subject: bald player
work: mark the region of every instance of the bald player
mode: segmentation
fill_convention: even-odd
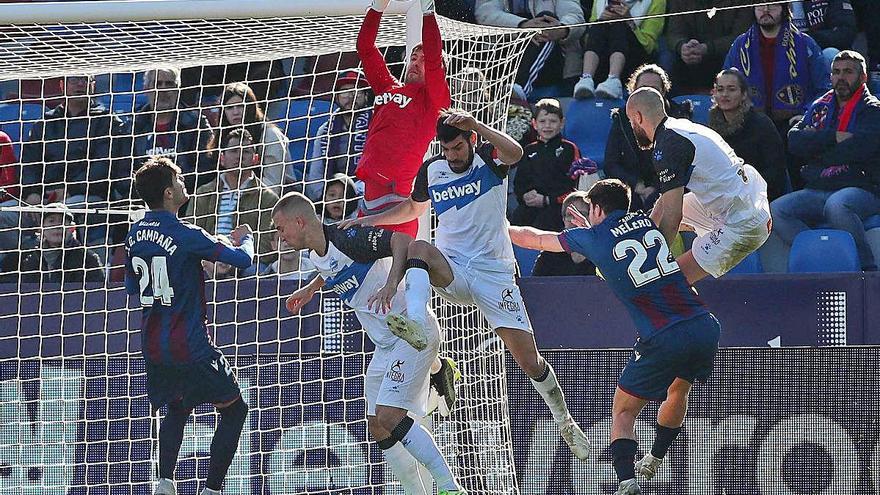
[[[296,315],[321,287],[331,290],[354,311],[363,328],[376,347],[367,369],[364,386],[370,435],[376,440],[394,474],[401,482],[407,494],[426,495],[432,492],[431,479],[422,479],[416,461],[427,468],[437,485],[439,495],[451,495],[464,493],[438,448],[430,432],[414,420],[428,415],[429,386],[432,382],[447,399],[454,389],[455,364],[449,359],[438,360],[440,337],[439,325],[433,313],[429,312],[422,340],[412,345],[391,333],[385,323],[385,315],[389,310],[399,314],[407,310],[402,291],[397,297],[403,271],[412,238],[406,234],[375,227],[356,226],[343,229],[322,224],[311,201],[301,193],[291,192],[284,195],[275,206],[272,213],[273,222],[282,238],[294,249],[309,249],[309,258],[320,273],[309,284],[292,294],[287,302],[288,309]],[[432,371],[440,377],[437,382],[431,375]]]
[[[637,89],[627,100],[626,110],[639,146],[645,150],[653,150],[652,159],[662,193],[650,216],[670,244],[683,224],[698,233],[691,249],[676,260],[688,282],[692,284],[708,275],[718,278],[763,244],[769,236],[771,224],[766,182],[752,166],[744,163],[716,131],[687,120],[668,117],[662,95],[654,88]],[[644,276],[637,266],[631,266],[633,277]]]

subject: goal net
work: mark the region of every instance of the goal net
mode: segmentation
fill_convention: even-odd
[[[353,316],[333,293],[321,293],[296,317],[283,308],[286,297],[313,276],[307,259],[279,244],[267,219],[276,195],[291,190],[306,191],[328,223],[351,213],[361,189],[350,177],[362,149],[372,102],[369,89],[353,70],[360,64],[353,48],[363,15],[322,15],[320,5],[308,16],[272,15],[262,11],[239,18],[207,11],[141,20],[105,21],[117,2],[98,2],[84,11],[87,22],[31,22],[0,26],[0,266],[0,493],[150,494],[156,477],[157,419],[146,399],[138,300],[126,296],[121,241],[143,204],[132,194],[131,174],[150,155],[171,156],[184,171],[192,198],[183,217],[220,236],[239,223],[249,222],[258,235],[259,264],[237,272],[223,266],[205,266],[209,332],[236,371],[250,414],[223,491],[228,494],[337,493],[402,493],[367,434],[362,381],[372,346]],[[464,374],[459,401],[451,417],[432,416],[436,440],[468,492],[481,494],[516,493],[502,349],[476,311],[437,302],[433,301],[446,336],[441,352],[456,359]],[[453,101],[497,128],[504,128],[511,83],[529,33],[469,25],[440,18]],[[188,423],[176,473],[179,493],[196,493],[207,473],[211,438],[218,419],[212,407],[202,405]],[[386,13],[377,40],[394,74],[402,72],[408,27],[405,15]],[[223,193],[248,177],[227,173],[256,162],[254,177],[235,194]],[[138,16],[164,2],[143,1],[121,7]],[[235,3],[192,1],[191,9]],[[254,145],[228,130],[246,129]]]

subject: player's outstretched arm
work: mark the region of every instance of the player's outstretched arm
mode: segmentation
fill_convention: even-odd
[[[682,218],[682,211],[684,187],[677,187],[662,194],[651,213],[651,218],[657,226],[669,244],[672,244],[678,233]]]
[[[553,252],[566,252],[558,239],[559,233],[540,230],[531,227],[509,226],[508,231],[512,241],[515,245],[529,249]]]
[[[287,309],[293,314],[298,314],[303,307],[311,300],[314,295],[324,284],[324,280],[319,274],[309,282],[306,286],[299,289],[289,296],[286,302]]]
[[[343,221],[337,224],[337,227],[343,230],[352,226],[359,225],[363,226],[394,225],[405,223],[420,217],[430,205],[430,201],[419,202],[409,198],[386,211],[378,214]]]
[[[192,233],[186,241],[193,253],[201,259],[212,262],[221,262],[242,269],[250,267],[253,262],[255,251],[253,234],[249,226],[245,224],[236,228],[231,234],[232,239],[236,246],[229,246],[228,242],[223,242],[218,238],[197,227],[193,227]]]
[[[522,148],[518,142],[512,137],[485,124],[477,120],[470,114],[462,110],[453,109],[446,112],[447,117],[445,123],[466,131],[474,131],[487,141],[495,148],[502,163],[509,165],[515,164],[522,158],[523,152]]]
[[[382,94],[397,82],[390,72],[381,53],[375,45],[382,13],[391,0],[373,0],[372,6],[367,12],[357,37],[356,48],[358,55],[361,60],[365,76],[374,94]]]
[[[406,263],[408,256],[408,249],[413,240],[412,236],[399,232],[393,232],[391,239],[392,263],[385,286],[376,293],[370,296],[368,300],[368,308],[384,314],[390,311],[392,298],[397,294],[397,289],[405,275],[406,267]]]
[[[450,106],[451,102],[450,90],[446,77],[446,71],[443,60],[441,34],[434,13],[434,0],[422,0],[423,19],[422,26],[422,44],[424,56],[424,66],[426,90],[434,108],[445,108]]]

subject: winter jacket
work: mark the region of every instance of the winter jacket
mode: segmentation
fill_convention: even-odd
[[[789,151],[794,155],[806,160],[807,164],[800,169],[807,188],[826,190],[835,190],[847,187],[860,187],[876,193],[880,192],[880,165],[877,158],[880,154],[880,100],[870,94],[868,88],[863,86],[863,93],[855,108],[846,131],[852,133],[852,137],[838,143],[836,138],[841,112],[832,90],[814,102],[805,114],[803,120],[789,131]]]
[[[786,185],[786,160],[783,142],[772,120],[766,115],[750,107],[738,113],[736,117],[729,123],[725,118],[723,112],[714,106],[709,113],[709,127],[718,132],[744,162],[751,165],[760,173],[767,183],[768,196],[771,201],[785,193]]]
[[[707,45],[708,49],[705,58],[723,59],[736,37],[743,33],[754,21],[754,10],[751,6],[737,9],[719,10],[711,19],[704,14],[677,15],[669,17],[666,34],[668,47],[675,52],[676,56],[680,55],[682,46],[693,38]],[[754,2],[746,0],[668,0],[668,12],[672,13],[706,9],[714,7],[720,8],[741,5],[749,5]]]
[[[45,113],[44,120],[35,123],[22,150],[22,182],[24,197],[34,192],[43,196],[44,191],[64,187],[67,197],[78,195],[108,199],[110,188],[111,150],[116,150],[124,140],[125,127],[123,121],[98,102],[93,101],[84,116],[68,117],[63,104]],[[54,198],[59,202],[66,198]]]
[[[523,17],[514,12],[514,0],[476,0],[475,15],[477,22],[482,25],[509,27],[517,27],[525,21],[534,17],[543,12],[552,12],[561,23],[565,25],[583,24],[585,20],[584,12],[579,0],[527,0],[529,9],[529,17]],[[583,51],[580,40],[585,30],[584,26],[569,28],[568,36],[559,41],[565,58],[563,77],[567,78],[581,75],[583,62]]]
[[[0,276],[0,283],[65,283],[104,282],[105,278],[102,264],[96,254],[86,249],[75,239],[69,239],[61,252],[61,256],[50,264],[40,248],[25,252],[13,251],[3,258]]]
[[[804,0],[800,2],[795,2],[790,6],[794,12],[793,22],[800,30],[809,34],[818,44],[822,48],[834,47],[840,50],[850,49],[857,33],[856,19],[850,0]],[[804,17],[799,16],[801,9]]]
[[[562,226],[561,204],[567,195],[576,189],[576,182],[570,177],[568,172],[573,162],[581,158],[577,145],[560,137],[559,135],[547,142],[537,141],[524,147],[523,157],[516,167],[517,171],[514,181],[514,188],[519,204],[513,215],[512,222],[519,225],[528,225],[547,230],[561,230]],[[549,198],[543,207],[528,207],[523,200],[524,193],[533,190]]]

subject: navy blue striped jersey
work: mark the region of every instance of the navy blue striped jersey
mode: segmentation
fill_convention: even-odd
[[[133,224],[124,243],[127,253],[125,278],[128,294],[139,297],[143,313],[141,329],[143,355],[147,361],[158,364],[182,364],[196,362],[214,356],[214,344],[207,330],[207,322],[204,273],[201,261],[223,262],[239,268],[246,268],[251,265],[254,253],[253,236],[246,236],[239,247],[229,246],[200,228],[181,220],[173,213],[166,211],[149,211],[143,219]]]
[[[628,213],[618,210],[609,214],[603,222],[590,228],[575,228],[566,230],[559,235],[560,243],[566,251],[579,253],[585,256],[598,267],[613,292],[624,303],[635,323],[640,337],[646,339],[674,324],[709,312],[704,304],[687,282],[674,258],[670,252],[665,239],[651,219],[640,212]]]

